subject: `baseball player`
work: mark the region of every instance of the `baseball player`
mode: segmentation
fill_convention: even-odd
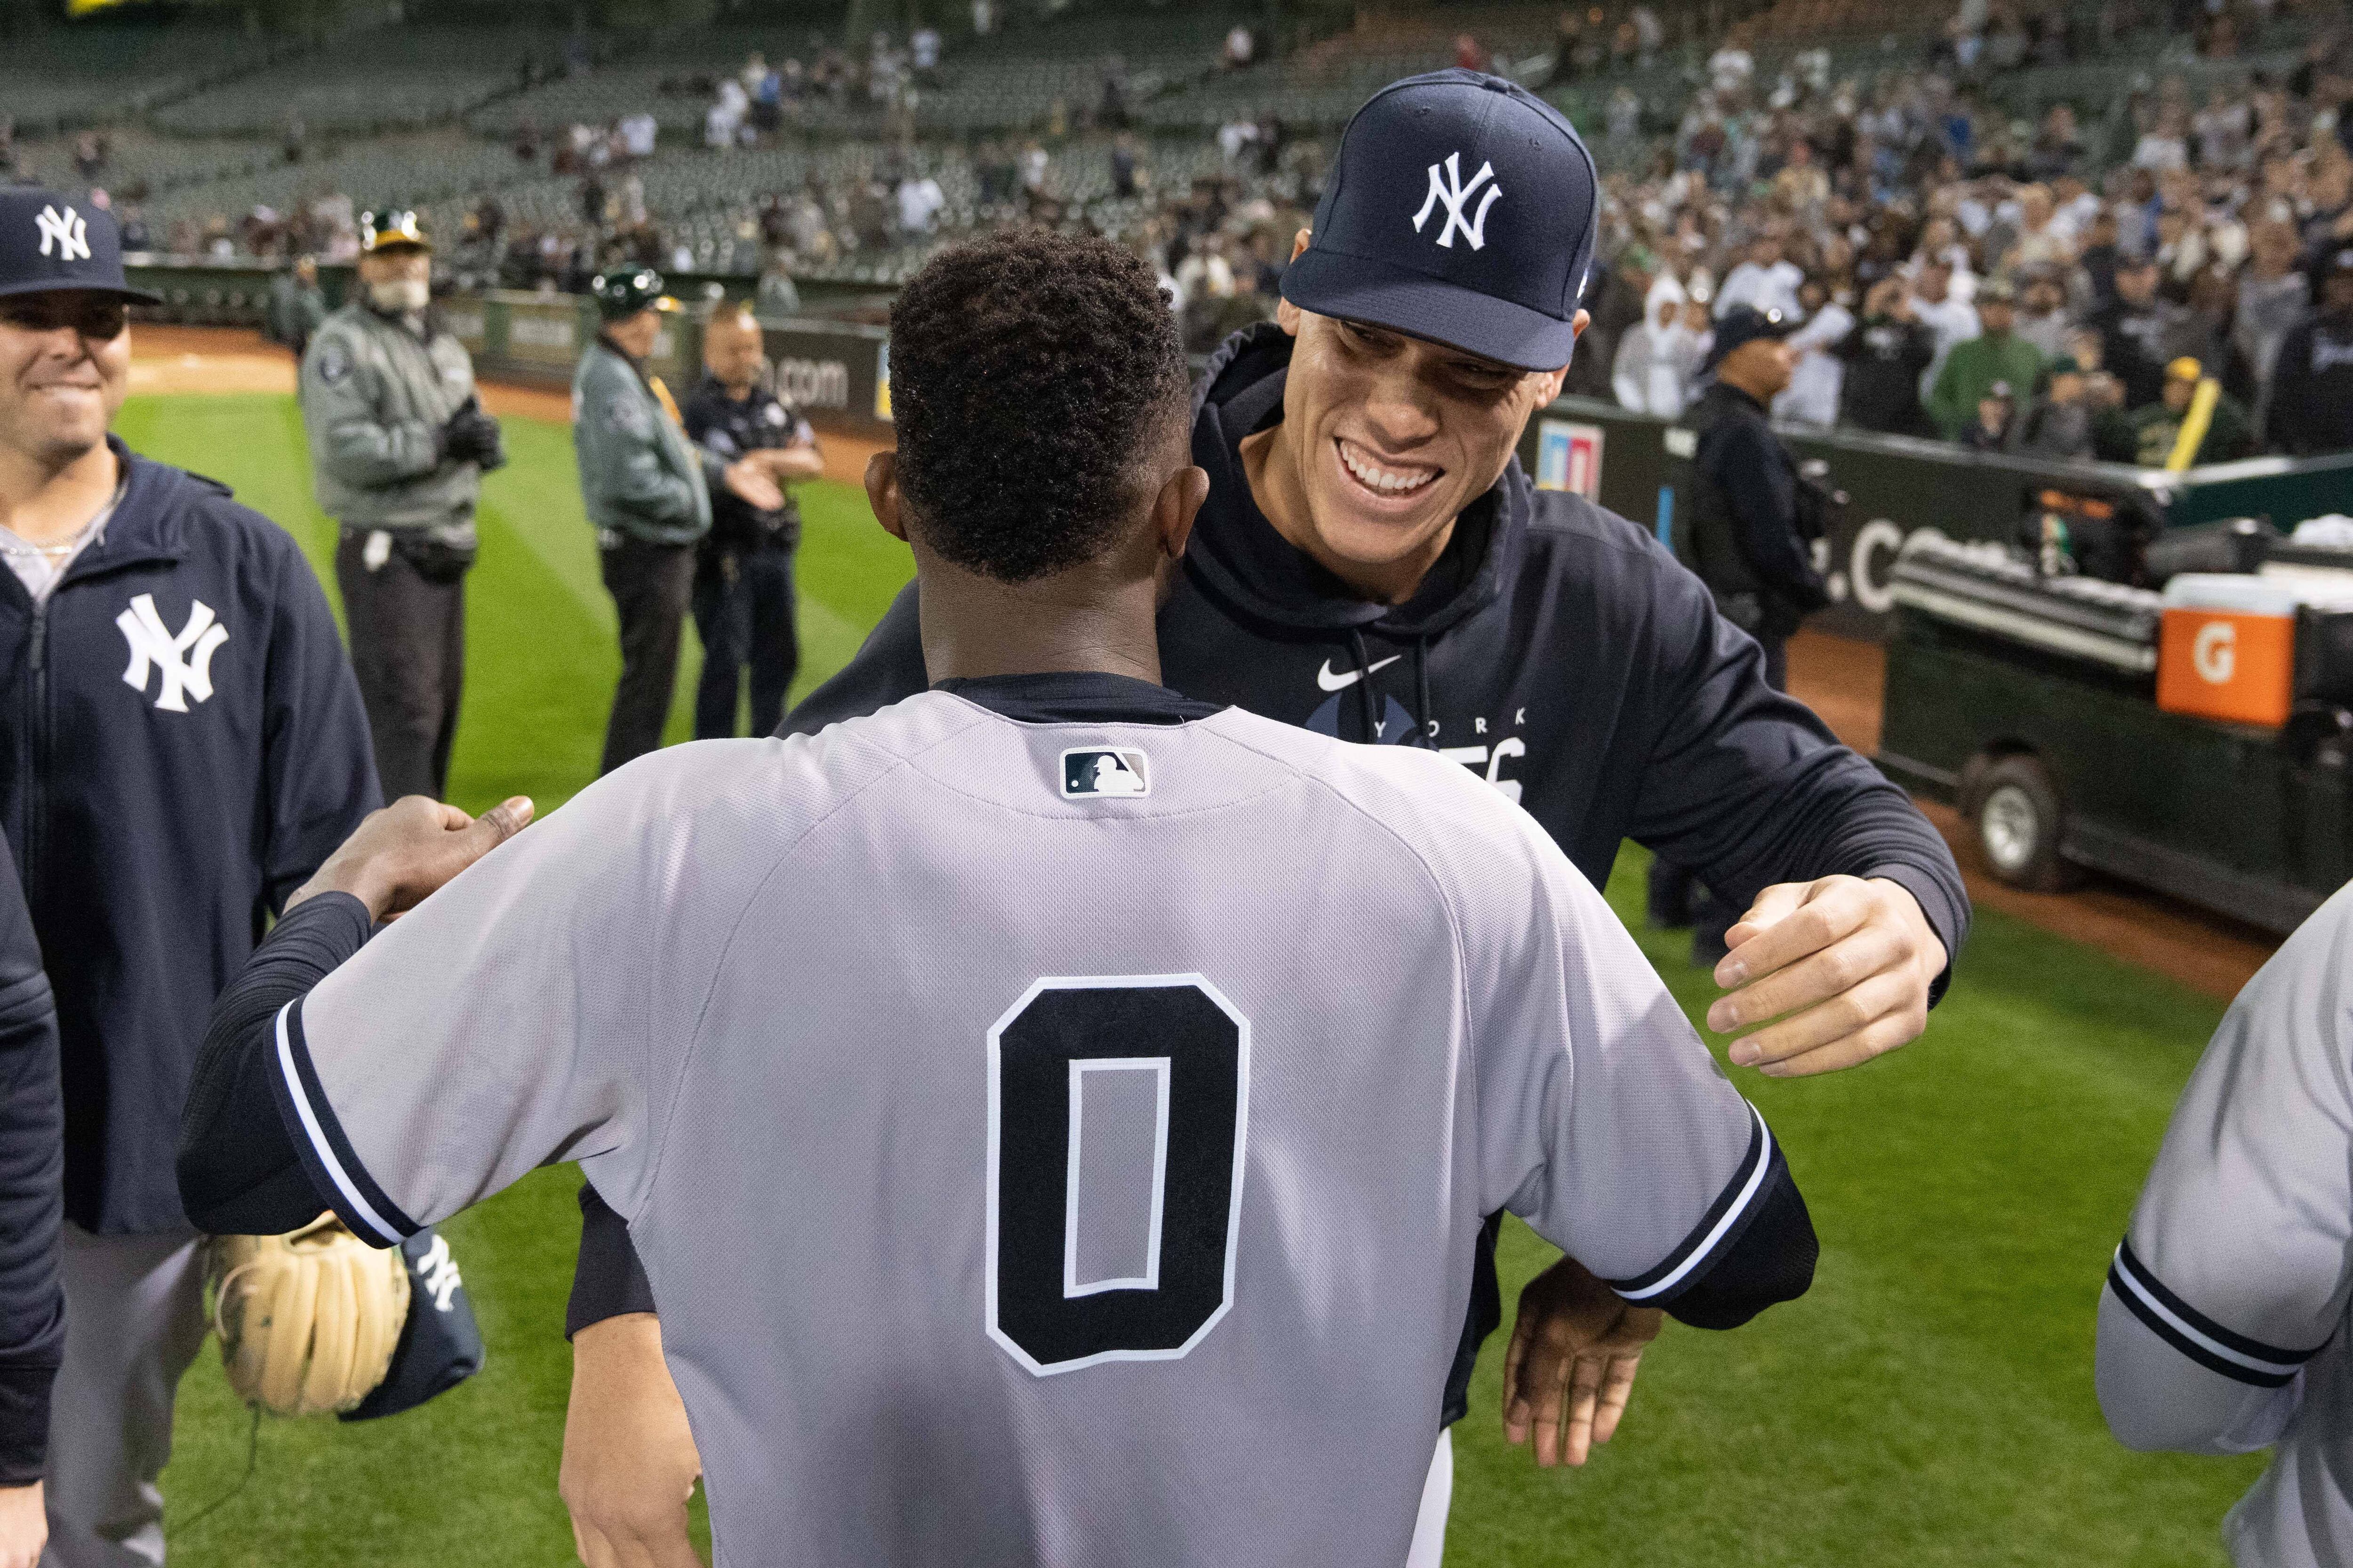
[[[187,1129],[182,1190],[208,1224],[259,1231],[320,1201],[385,1245],[558,1158],[574,1158],[633,1228],[662,1309],[669,1363],[702,1447],[719,1561],[997,1564],[1398,1563],[1408,1550],[1485,1215],[1508,1206],[1592,1265],[1624,1299],[1724,1328],[1806,1288],[1816,1248],[1804,1205],[1766,1124],[1728,1084],[1595,889],[1528,817],[1456,765],[1415,750],[1360,748],[1161,688],[1152,624],[1208,483],[1187,456],[1185,361],[1150,268],[1108,242],[1028,230],[944,252],[900,297],[892,357],[900,447],[868,469],[877,516],[916,551],[935,688],[810,739],[702,742],[639,760],[502,847],[527,802],[480,820],[414,799],[372,819],[314,879],[221,1005],[206,1044],[206,1079],[237,1086]],[[1263,932],[1314,943],[1333,906],[1354,911],[1319,964]],[[1039,415],[1024,438],[985,442],[1003,400]],[[1099,792],[1104,752],[1144,787]]]
[[[475,516],[482,475],[505,462],[500,426],[479,405],[469,351],[430,312],[431,246],[413,212],[385,205],[363,214],[358,282],[353,298],[322,324],[302,361],[300,391],[320,507],[342,527],[334,566],[349,624],[353,660],[370,720],[380,775],[387,795],[444,795],[461,700],[464,656],[464,581],[479,549]]]
[[[2274,1446],[2273,1462],[2224,1521],[2225,1541],[2241,1568],[2331,1568],[2353,1559],[2353,1358],[2345,1331],[2353,1286],[2353,886],[2317,910],[2263,967],[2233,1003],[2185,1089],[2108,1274],[2098,1309],[2096,1392],[2111,1429],[2128,1447],[2232,1455]]]
[[[58,1277],[63,1123],[55,1006],[13,860],[0,842],[0,1568],[36,1568],[47,1535],[43,1481],[49,1436],[51,1394],[64,1340],[63,1297]]]
[[[1833,738],[1811,711],[1769,689],[1758,645],[1716,612],[1706,588],[1641,528],[1569,492],[1537,492],[1513,453],[1527,419],[1555,395],[1586,316],[1577,304],[1596,240],[1599,196],[1587,149],[1560,114],[1505,79],[1451,69],[1392,84],[1362,108],[1342,139],[1312,233],[1298,236],[1277,321],[1237,335],[1216,354],[1195,392],[1192,456],[1211,477],[1209,497],[1157,631],[1166,681],[1176,690],[1345,739],[1434,749],[1520,803],[1597,884],[1629,836],[1697,873],[1748,917],[1730,930],[1710,1026],[1732,1034],[1734,1062],[1778,1076],[1848,1068],[1917,1037],[1968,928],[1968,901],[1949,850],[1905,795]],[[691,1457],[649,1450],[676,1424],[597,1388],[659,1390],[650,1323],[601,1327],[650,1308],[621,1229],[591,1193],[574,1304],[575,1406],[600,1419],[570,1424],[567,1495],[619,1531],[677,1513],[670,1485]],[[1570,1463],[1615,1426],[1642,1337],[1588,1269],[1565,1259],[1522,1295],[1506,1432]],[[927,686],[919,588],[907,590],[853,661],[786,720],[797,732],[876,710]],[[1462,1415],[1474,1357],[1503,1310],[1491,1265],[1482,1263],[1445,1415]],[[1433,1525],[1418,1563],[1434,1563],[1451,1473],[1444,1446],[1432,1456]],[[1009,402],[987,439],[1018,439],[1039,414]]]
[[[0,816],[58,1000],[65,1126],[62,1277],[68,1320],[45,1474],[49,1560],[62,1568],[119,1568],[164,1561],[160,1473],[169,1454],[174,1390],[204,1331],[200,1249],[173,1178],[172,1153],[206,1016],[270,915],[379,801],[366,718],[325,596],[291,538],[214,482],[137,457],[107,431],[128,390],[130,300],[112,217],[48,190],[0,190]]]

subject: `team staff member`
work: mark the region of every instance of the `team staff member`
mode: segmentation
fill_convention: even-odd
[[[598,532],[602,576],[617,607],[623,662],[600,766],[602,774],[659,745],[674,682],[680,637],[689,606],[697,543],[712,528],[711,486],[717,483],[756,508],[780,509],[785,499],[764,454],[725,462],[690,441],[668,386],[643,368],[660,334],[663,315],[677,310],[658,272],[644,268],[599,275],[591,282],[603,326],[576,369],[573,384],[574,437],[586,515]]]
[[[0,815],[58,999],[65,1111],[63,1278],[68,1322],[46,1476],[50,1560],[63,1568],[120,1568],[164,1560],[160,1472],[169,1453],[174,1389],[204,1333],[199,1241],[181,1206],[173,1165],[181,1111],[210,1005],[282,901],[379,801],[365,716],[325,595],[290,536],[212,482],[137,457],[107,432],[129,385],[128,289],[112,217],[45,190],[0,191]]]
[[[43,1477],[48,1447],[51,1394],[65,1336],[59,1264],[63,1128],[56,1013],[37,941],[12,858],[0,842],[0,1568],[36,1568],[47,1536]]]
[[[2134,1449],[2234,1455],[2273,1446],[2272,1463],[2222,1522],[2232,1557],[2244,1568],[2331,1568],[2353,1560],[2353,1345],[2348,1345],[2348,1300],[2353,1294],[2353,1089],[2346,1079],[2353,1042],[2347,984],[2353,972],[2353,886],[2317,910],[2250,981],[2230,1009],[2183,1092],[2112,1267],[2098,1308],[2096,1381],[2099,1402],[2114,1435]]]
[[[700,545],[691,605],[704,656],[696,698],[694,735],[699,739],[732,737],[746,666],[749,671],[751,734],[768,735],[777,728],[798,663],[794,558],[802,522],[790,494],[779,509],[757,509],[723,488],[712,495],[712,527]],[[808,423],[761,382],[764,334],[749,310],[732,309],[715,312],[704,328],[704,374],[685,404],[683,424],[690,438],[723,464],[754,453],[774,453],[770,476],[780,483],[822,473],[822,456]]]
[[[923,1568],[1398,1564],[1404,1557],[1484,1215],[1505,1205],[1654,1308],[1720,1331],[1807,1289],[1818,1245],[1788,1159],[1702,1045],[1599,894],[1522,812],[1442,758],[1350,745],[1160,688],[1153,619],[1208,484],[1187,453],[1185,358],[1151,268],[1108,241],[1029,230],[997,234],[934,257],[899,296],[892,340],[900,447],[868,468],[875,514],[914,550],[936,689],[810,739],[703,742],[636,763],[522,833],[413,799],[371,819],[307,889],[216,1010],[181,1164],[190,1209],[223,1229],[269,1229],[328,1202],[380,1246],[565,1156],[631,1215],[663,1299],[680,1379],[710,1455],[712,1521],[721,1562]],[[1149,1063],[1101,1058],[1131,1037],[1159,1058]]]
[[[1311,234],[1298,236],[1277,322],[1230,339],[1197,385],[1192,452],[1212,480],[1176,591],[1157,621],[1165,680],[1178,690],[1351,740],[1433,746],[1513,795],[1598,884],[1627,836],[1686,864],[1750,910],[1715,977],[1735,990],[1710,1015],[1725,1033],[1765,1024],[1731,1047],[1734,1062],[1780,1076],[1849,1068],[1915,1037],[1967,927],[1968,905],[1950,852],[1906,796],[1767,682],[1757,644],[1715,612],[1706,589],[1640,528],[1569,493],[1535,491],[1513,454],[1526,420],[1555,395],[1584,317],[1577,303],[1597,234],[1593,163],[1565,118],[1505,79],[1451,69],[1385,88],[1351,121]],[[683,1541],[681,1494],[694,1460],[674,1419],[643,1279],[626,1267],[628,1238],[591,1195],[574,1309],[575,1369],[565,1495],[599,1530],[629,1541]],[[1507,1430],[1551,1461],[1612,1428],[1650,1321],[1567,1259],[1523,1294]],[[877,710],[927,686],[917,592],[902,593],[856,659],[787,719],[796,731]],[[1482,1271],[1445,1418],[1462,1415],[1472,1357],[1502,1311],[1491,1268]],[[1443,1527],[1447,1448],[1433,1455],[1433,1515]],[[1031,411],[1006,406],[1008,430],[1022,429]]]
[[[1786,647],[1806,614],[1829,603],[1824,584],[1811,563],[1800,521],[1801,487],[1793,458],[1772,430],[1767,415],[1774,397],[1789,384],[1796,361],[1786,341],[1796,322],[1742,305],[1721,319],[1704,371],[1714,375],[1684,421],[1696,437],[1686,518],[1676,528],[1677,554],[1708,587],[1719,615],[1753,637],[1763,652],[1764,679],[1775,691],[1786,690]],[[1653,923],[1668,927],[1694,924],[1695,961],[1713,964],[1722,954],[1724,934],[1739,917],[1744,905],[1711,892],[1697,911],[1691,910],[1694,876],[1688,868],[1662,855],[1653,860],[1649,878],[1649,912]]]
[[[380,777],[387,795],[444,796],[462,693],[464,578],[478,551],[475,514],[482,474],[505,461],[499,426],[479,405],[469,353],[454,335],[438,328],[429,310],[430,246],[413,212],[386,207],[363,215],[355,296],[322,325],[302,362],[301,397],[320,506],[341,525],[335,572],[346,611],[352,658],[370,721]]]

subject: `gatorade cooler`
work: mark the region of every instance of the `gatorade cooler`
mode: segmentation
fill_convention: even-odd
[[[2156,699],[2160,709],[2216,720],[2274,727],[2284,726],[2290,713],[2295,668],[2295,631],[2299,595],[2287,583],[2252,574],[2186,574],[2170,578],[2164,590]]]

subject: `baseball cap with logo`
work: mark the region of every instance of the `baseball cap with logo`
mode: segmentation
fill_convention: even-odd
[[[39,187],[0,187],[0,296],[66,290],[107,291],[142,304],[161,303],[158,296],[129,287],[123,269],[119,229],[110,212]]]
[[[1590,267],[1598,231],[1598,186],[1594,161],[1567,119],[1508,79],[1451,68],[1391,83],[1361,107],[1345,131],[1314,223],[1311,245],[1282,275],[1282,295],[1304,310],[1385,327],[1530,371],[1556,369],[1569,363],[1576,338],[1572,327]]]

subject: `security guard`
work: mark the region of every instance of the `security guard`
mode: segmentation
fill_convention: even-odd
[[[322,323],[304,353],[300,386],[320,506],[342,525],[335,568],[346,611],[350,644],[386,795],[444,795],[463,687],[463,579],[477,552],[475,512],[482,474],[505,461],[499,426],[479,405],[470,355],[460,341],[438,326],[429,309],[430,246],[413,212],[386,206],[364,214],[356,296]]]
[[[1703,371],[1714,376],[1683,422],[1694,438],[1685,506],[1674,527],[1675,553],[1707,584],[1720,614],[1756,639],[1763,650],[1766,679],[1776,690],[1787,690],[1787,640],[1809,613],[1830,602],[1823,579],[1811,562],[1809,536],[1820,536],[1819,490],[1801,479],[1794,458],[1769,426],[1766,409],[1790,380],[1795,360],[1785,341],[1797,323],[1779,313],[1737,305],[1720,319]],[[1651,868],[1649,914],[1656,926],[1694,925],[1694,961],[1713,965],[1724,954],[1723,935],[1741,911],[1712,893],[1702,909],[1688,917],[1694,878],[1690,870],[1661,858]]]
[[[689,607],[697,543],[712,527],[712,486],[718,485],[758,510],[781,510],[785,498],[764,458],[726,461],[689,440],[670,389],[643,368],[660,334],[663,315],[679,309],[653,268],[636,268],[598,274],[590,286],[603,322],[596,339],[581,359],[573,382],[574,437],[586,516],[598,533],[602,575],[618,615],[622,663],[600,768],[607,773],[659,745],[674,680],[681,631]]]
[[[723,489],[712,496],[712,528],[700,546],[691,605],[704,658],[695,704],[695,737],[732,738],[744,666],[749,665],[752,735],[774,734],[798,664],[793,561],[800,532],[800,513],[789,495],[781,510],[758,510]],[[741,308],[721,310],[704,327],[704,375],[686,403],[683,424],[691,439],[723,462],[759,453],[776,481],[812,478],[822,472],[822,457],[808,423],[762,382],[763,334],[755,318]]]

